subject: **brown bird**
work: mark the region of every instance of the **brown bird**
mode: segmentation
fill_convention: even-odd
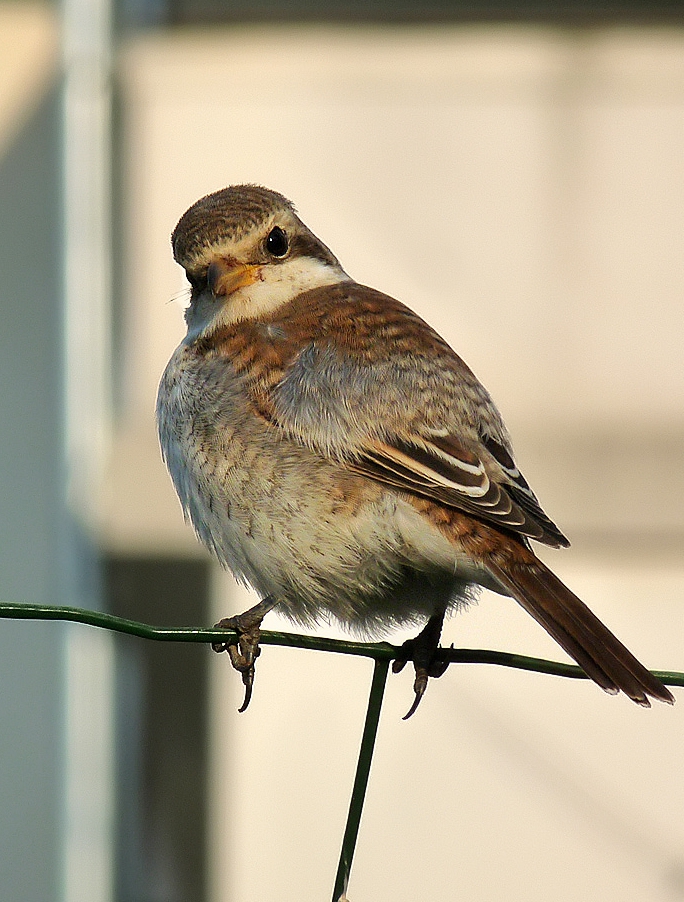
[[[602,689],[614,694],[621,690],[640,705],[649,706],[649,696],[672,704],[673,695],[531,551],[530,539],[558,548],[570,543],[545,513],[516,465],[506,427],[489,394],[444,339],[401,302],[350,279],[330,250],[305,226],[286,197],[268,189],[250,185],[229,187],[201,199],[182,216],[171,237],[175,259],[185,269],[191,288],[186,337],[171,358],[160,384],[157,411],[161,447],[180,499],[202,542],[239,578],[254,587],[264,600],[247,612],[218,624],[239,631],[239,641],[214,646],[228,651],[246,686],[243,711],[250,699],[261,620],[275,606],[294,622],[308,624],[335,619],[361,636],[379,636],[402,624],[426,623],[418,637],[405,645],[397,670],[411,657],[416,669],[414,711],[430,678],[446,670],[436,651],[446,611],[464,606],[481,586],[511,596],[529,612]]]

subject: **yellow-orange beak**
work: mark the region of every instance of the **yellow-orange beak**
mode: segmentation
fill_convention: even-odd
[[[207,285],[215,297],[226,297],[238,289],[253,284],[259,280],[260,267],[254,265],[242,264],[228,258],[220,258],[209,265],[207,272]]]

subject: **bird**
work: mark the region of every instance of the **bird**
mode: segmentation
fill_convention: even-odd
[[[357,636],[379,639],[400,627],[422,626],[416,637],[404,643],[392,667],[398,672],[410,659],[415,667],[414,699],[406,718],[415,712],[431,677],[442,676],[447,666],[438,646],[446,614],[469,606],[482,587],[515,599],[602,689],[649,708],[650,698],[673,704],[673,695],[535,554],[532,541],[560,549],[570,542],[545,512],[517,466],[508,431],[491,396],[449,344],[409,306],[350,277],[331,250],[301,221],[292,202],[274,190],[248,183],[230,186],[202,197],[182,215],[171,236],[174,259],[184,270],[190,287],[186,335],[169,360],[158,389],[157,422],[162,453],[185,514],[200,539],[224,567],[257,592],[261,601],[244,613],[220,620],[217,627],[233,630],[237,637],[213,644],[216,651],[227,651],[245,686],[244,711],[251,700],[262,619],[274,608],[300,626],[337,622]]]

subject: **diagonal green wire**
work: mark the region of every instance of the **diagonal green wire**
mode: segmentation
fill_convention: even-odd
[[[339,902],[345,898],[355,849],[366,792],[389,667],[389,659],[375,659],[374,669],[366,717],[355,777],[333,893],[332,902]]]

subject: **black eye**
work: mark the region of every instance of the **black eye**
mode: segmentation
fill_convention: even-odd
[[[282,228],[275,226],[266,238],[266,249],[272,256],[280,258],[286,255],[289,248],[289,244],[287,236],[285,232]]]

